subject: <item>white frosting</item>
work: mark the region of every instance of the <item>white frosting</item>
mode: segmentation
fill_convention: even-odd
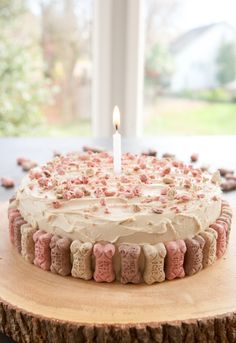
[[[24,219],[35,227],[85,242],[107,241],[115,243],[155,243],[191,237],[201,231],[206,229],[220,216],[221,208],[220,188],[217,177],[185,166],[180,162],[150,157],[127,155],[123,157],[123,170],[121,176],[114,175],[112,167],[112,159],[109,155],[103,153],[99,154],[74,154],[64,157],[58,157],[41,168],[32,170],[30,174],[24,178],[17,194],[17,205]],[[83,176],[87,178],[83,183],[74,183]],[[45,179],[48,185],[42,187],[38,184],[44,184]],[[83,196],[78,198],[75,191],[80,191],[78,196]],[[147,179],[142,175],[146,175]]]

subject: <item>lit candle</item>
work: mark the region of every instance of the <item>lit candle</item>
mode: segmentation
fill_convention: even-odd
[[[121,172],[121,136],[118,130],[120,123],[120,115],[119,108],[116,106],[115,105],[113,112],[113,124],[116,130],[113,136],[113,163],[114,171],[116,174],[120,174]]]

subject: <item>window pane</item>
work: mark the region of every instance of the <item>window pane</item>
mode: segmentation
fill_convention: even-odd
[[[236,28],[234,16],[234,0],[146,0],[146,37],[145,60],[145,93],[144,118],[145,126],[144,130],[146,135],[165,134],[236,134]]]
[[[0,6],[0,83],[1,87],[0,102],[0,135],[86,135],[90,134],[91,98],[91,33],[93,0],[2,0]]]

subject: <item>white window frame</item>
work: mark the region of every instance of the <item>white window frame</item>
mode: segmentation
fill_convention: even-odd
[[[94,0],[93,52],[93,63],[92,110],[92,129],[94,137],[111,137],[113,132],[112,121],[112,114],[114,106],[118,104],[121,114],[121,131],[124,137],[137,137],[142,134],[143,124],[142,126],[143,98],[144,52],[144,21],[143,0]]]

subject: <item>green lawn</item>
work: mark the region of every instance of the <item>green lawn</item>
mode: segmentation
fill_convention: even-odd
[[[91,126],[89,120],[87,121],[82,121],[78,123],[60,124],[50,124],[50,125],[46,123],[35,126],[30,128],[26,125],[22,126],[18,129],[14,128],[12,134],[11,131],[7,133],[0,130],[0,137],[7,136],[17,136],[38,137],[42,136],[53,137],[79,136],[91,136]]]
[[[228,134],[236,134],[236,104],[232,103],[212,103],[194,100],[176,99],[161,99],[153,105],[146,107],[146,114],[144,131],[145,135],[166,134],[187,134],[191,135],[198,134],[206,135],[217,134],[221,135]]]
[[[45,136],[56,137],[77,136],[87,136],[91,135],[91,126],[89,120],[87,121],[82,121],[78,123],[72,123],[61,125],[63,124],[51,125],[45,125],[39,128],[36,128],[34,134],[32,135],[37,136]]]

